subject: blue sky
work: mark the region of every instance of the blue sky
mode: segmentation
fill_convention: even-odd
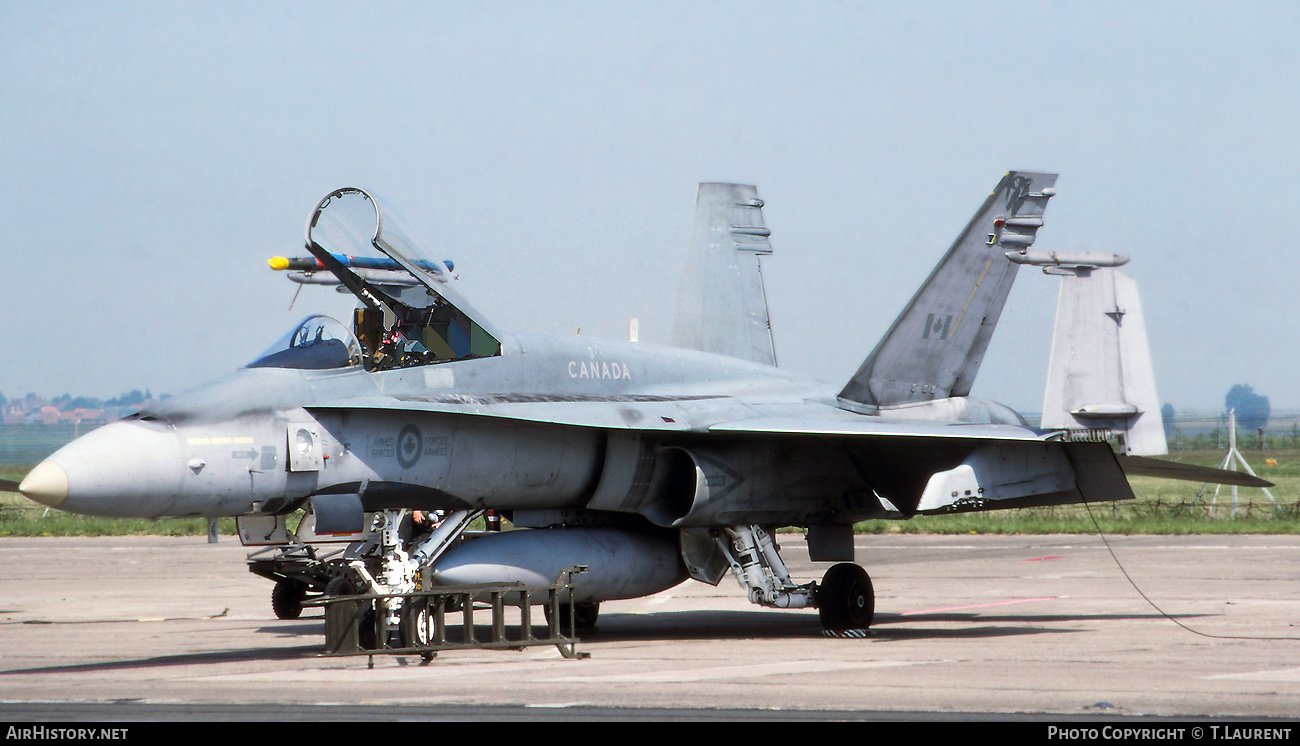
[[[1284,2],[398,2],[93,2],[2,0],[0,6],[0,232],[8,280],[0,304],[0,393],[110,397],[137,387],[176,394],[244,364],[309,311],[345,315],[352,302],[327,290],[307,287],[290,310],[295,287],[266,266],[271,255],[300,255],[304,224],[317,199],[338,186],[361,185],[398,206],[431,255],[455,259],[463,293],[504,328],[621,337],[637,316],[643,341],[667,341],[697,182],[736,181],[757,184],[776,251],[764,264],[780,365],[838,383],[849,377],[1006,169],[1061,173],[1037,249],[1125,253],[1141,289],[1161,399],[1180,409],[1216,408],[1232,384],[1249,383],[1277,408],[1300,408],[1295,302],[1300,158],[1300,5]],[[973,392],[1031,412],[1041,407],[1057,281],[1023,270]]]

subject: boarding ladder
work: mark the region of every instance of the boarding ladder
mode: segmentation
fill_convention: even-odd
[[[565,658],[584,659],[590,655],[576,651],[574,604],[561,600],[573,598],[574,576],[586,571],[586,566],[576,566],[561,572],[549,586],[528,586],[518,583],[448,586],[397,593],[373,593],[322,597],[303,606],[324,606],[325,624],[325,657],[367,655],[372,668],[375,655],[420,655],[427,664],[440,650],[499,649],[518,650],[528,646],[554,644]],[[547,621],[541,626],[532,623],[532,602],[544,596]],[[375,610],[395,603],[402,611],[398,629],[392,628],[386,615]],[[475,627],[475,608],[490,610],[491,626],[485,631]],[[518,612],[518,625],[506,626],[507,610]],[[448,624],[447,614],[460,614],[460,625]]]

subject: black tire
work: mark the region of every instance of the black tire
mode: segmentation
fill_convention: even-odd
[[[596,631],[596,624],[599,613],[599,601],[577,603],[573,609],[573,619],[578,633],[592,633]],[[560,603],[559,607],[560,619],[560,633],[565,636],[574,634],[573,630],[568,629],[570,609],[568,603]],[[548,624],[551,620],[550,605],[543,605],[543,611]]]
[[[574,618],[577,629],[581,632],[585,631],[590,632],[596,630],[596,624],[599,613],[599,602],[592,602],[578,603],[574,605]]]
[[[824,628],[831,631],[866,629],[870,627],[874,617],[874,589],[869,575],[858,565],[851,563],[841,563],[830,568],[824,576],[816,595],[820,618]]]
[[[301,616],[303,605],[307,592],[307,586],[297,581],[285,577],[276,582],[271,595],[271,606],[278,619],[285,620],[297,619]]]
[[[432,636],[428,597],[412,597],[406,599],[402,607],[399,628],[401,647],[420,647],[428,644]]]
[[[324,593],[327,596],[332,596],[355,595],[358,593],[355,586],[351,580],[345,577],[333,577],[327,584]]]
[[[377,632],[376,628],[377,616],[372,602],[364,602],[364,606],[357,621],[358,629],[358,644],[362,649],[373,650],[378,648]],[[345,596],[360,595],[362,592],[354,581],[346,577],[335,577],[328,582],[325,591],[325,596]]]

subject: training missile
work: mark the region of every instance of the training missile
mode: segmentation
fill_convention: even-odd
[[[357,269],[356,274],[364,280],[372,284],[384,286],[397,286],[408,287],[420,284],[410,273],[403,271]],[[325,285],[336,286],[341,284],[340,280],[330,272],[316,271],[303,271],[301,272],[288,272],[287,277],[293,282],[305,285]],[[437,277],[441,282],[443,277]]]
[[[395,261],[386,257],[362,257],[339,254],[330,254],[345,267],[360,269],[389,270],[403,271],[402,267]],[[315,257],[286,258],[277,256],[267,260],[272,269],[278,271],[314,272],[327,270],[325,266]],[[450,271],[454,271],[454,263],[450,260],[439,263],[416,259],[413,263],[418,267],[439,276],[443,275],[443,265]]]
[[[1081,252],[1077,253],[1070,253],[1035,251],[1008,251],[1005,255],[1012,262],[1017,264],[1050,267],[1115,267],[1124,265],[1129,261],[1128,257],[1116,254],[1105,254]]]

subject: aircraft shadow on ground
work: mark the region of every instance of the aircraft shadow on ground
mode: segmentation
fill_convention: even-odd
[[[614,615],[598,624],[598,633],[589,637],[592,642],[611,641],[645,641],[675,639],[709,640],[752,639],[820,639],[828,637],[816,615],[758,611],[752,612],[721,612],[699,611],[641,615],[626,619]],[[887,640],[905,637],[922,637],[963,639],[973,637],[989,637],[1066,631],[1022,626],[990,627],[983,623],[978,627],[935,629],[910,629],[890,626],[903,619],[897,615],[880,614],[863,640]],[[844,638],[850,642],[858,637],[850,632]],[[961,618],[956,621],[976,621]]]
[[[752,611],[699,610],[642,614],[609,614],[601,617],[595,631],[578,634],[579,643],[760,639],[789,640],[826,638],[816,614],[758,610]],[[939,613],[910,615],[878,613],[869,633],[861,639],[868,641],[967,639],[1045,634],[1068,634],[1087,630],[1025,626],[1046,624],[1157,620],[1165,618],[1157,614],[1082,614],[1076,615],[984,616],[977,613]],[[303,637],[308,643],[289,647],[264,647],[190,653],[112,661],[49,666],[0,672],[0,676],[121,670],[248,661],[297,660],[322,654],[324,645],[324,626],[322,617],[307,617],[259,627],[255,632],[283,638]],[[482,642],[491,638],[491,625],[476,624],[475,637]],[[506,625],[507,638],[519,639],[519,626]],[[937,623],[963,625],[934,628],[911,626]],[[452,640],[459,639],[460,625],[451,623]],[[1209,615],[1182,615],[1187,618]],[[542,627],[534,635],[545,632]]]
[[[671,640],[798,639],[826,637],[817,614],[761,610],[741,611],[697,610],[693,611],[667,611],[648,614],[603,614],[594,630],[578,634],[578,639],[593,642],[641,642]],[[991,616],[968,612],[907,615],[878,613],[867,637],[880,640],[909,638],[950,639],[1076,632],[1080,629],[1060,629],[1029,625],[1155,620],[1164,618],[1157,614],[1104,614],[1006,615]],[[324,639],[323,621],[318,617],[260,627],[257,631],[282,637],[304,636]],[[457,615],[448,618],[448,627],[453,639],[459,640],[461,627]],[[476,640],[490,639],[491,627],[487,624],[475,624]],[[519,639],[519,625],[510,624],[505,626],[508,639]],[[539,615],[534,625],[534,635],[544,634],[545,626]],[[938,628],[914,626],[931,624],[963,625]]]
[[[178,654],[116,661],[46,666],[5,671],[0,671],[0,677],[39,674],[81,672],[92,672],[154,668],[203,664],[212,664],[247,661],[294,660],[319,652],[320,645],[287,648],[251,648]]]
[[[1097,622],[1154,620],[1165,619],[1163,615],[1157,613],[1141,614],[1071,614],[1049,615],[1011,615],[993,616],[974,613],[934,613],[930,614],[892,615],[888,619],[879,614],[873,626],[889,623],[907,622],[912,623],[925,623],[967,621],[978,621],[984,623],[1044,623]],[[1177,615],[1178,618],[1194,618],[1207,615]]]

